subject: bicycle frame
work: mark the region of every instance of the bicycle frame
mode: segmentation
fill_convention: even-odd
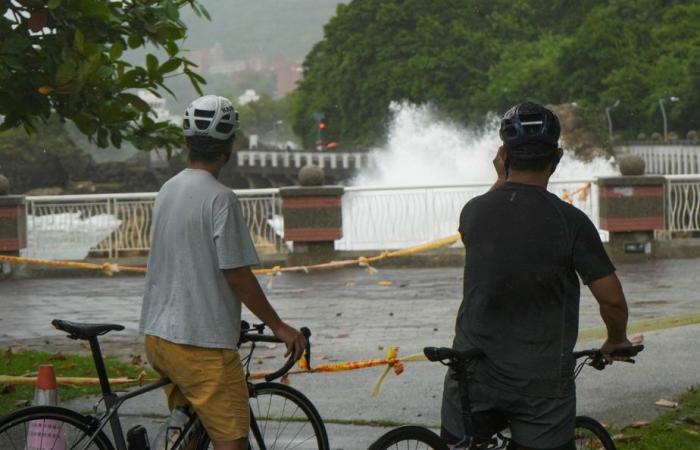
[[[171,383],[170,379],[164,378],[135,390],[122,395],[118,395],[112,391],[97,337],[89,339],[91,351],[99,381],[106,410],[104,414],[96,419],[98,424],[88,441],[82,446],[81,450],[86,450],[100,432],[104,430],[108,423],[111,427],[116,450],[128,450],[118,412],[119,408],[127,401],[151,391],[161,388]],[[172,450],[179,450],[185,438],[195,426],[201,426],[201,422],[197,414],[193,416],[184,427],[181,435],[175,443]],[[250,428],[260,450],[266,450],[263,437],[251,407],[250,412]],[[248,382],[249,395],[253,396],[254,392],[253,384]],[[246,379],[249,375],[248,364],[246,366]],[[256,345],[252,342],[251,355]]]

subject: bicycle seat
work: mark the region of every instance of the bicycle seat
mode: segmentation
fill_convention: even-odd
[[[88,340],[97,336],[102,335],[114,330],[119,331],[124,330],[125,326],[116,324],[104,324],[82,323],[77,323],[58,319],[54,319],[51,323],[57,329],[68,333],[70,338]]]
[[[478,358],[484,355],[483,351],[481,349],[459,350],[448,348],[425,347],[423,351],[426,357],[431,361],[456,360],[461,362],[465,362],[472,359]]]

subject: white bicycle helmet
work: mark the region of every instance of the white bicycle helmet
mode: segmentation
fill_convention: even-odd
[[[223,97],[212,95],[206,95],[195,100],[186,108],[182,125],[183,131],[185,137],[199,136],[208,136],[220,140],[227,140],[233,135],[238,127],[239,121],[239,115],[229,100]]]

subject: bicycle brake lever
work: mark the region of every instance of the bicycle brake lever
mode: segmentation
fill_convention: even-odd
[[[306,327],[302,327],[302,329],[300,330],[305,337],[306,339],[306,348],[305,348],[307,367],[307,371],[311,371],[312,367],[311,358],[311,343],[310,338],[311,334],[310,330]]]

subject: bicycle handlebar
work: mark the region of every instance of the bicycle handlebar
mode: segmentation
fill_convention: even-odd
[[[283,343],[283,341],[275,336],[262,334],[265,328],[265,324],[256,324],[252,326],[246,322],[242,320],[241,331],[241,336],[240,343],[249,342],[258,342]],[[293,353],[281,368],[274,372],[265,376],[265,380],[269,382],[285,375],[295,364],[296,360]],[[311,360],[311,344],[310,340],[311,332],[307,327],[301,327],[300,331],[306,339],[307,344],[305,351],[310,370]]]
[[[599,370],[603,370],[607,364],[611,364],[604,357],[599,348],[587,350],[579,351],[573,353],[574,357],[577,359],[584,357],[592,358],[589,365]],[[637,355],[640,352],[644,350],[644,345],[633,345],[633,346],[616,350],[611,353],[611,357],[625,357],[624,362],[635,363],[632,357]]]

